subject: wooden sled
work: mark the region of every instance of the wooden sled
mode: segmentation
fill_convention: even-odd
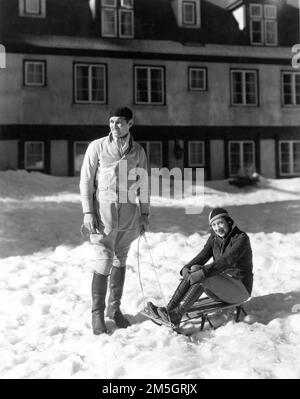
[[[153,313],[149,308],[149,302],[141,313],[152,321],[158,325],[164,325],[171,328],[176,332],[183,333],[181,327],[189,321],[199,319],[201,320],[200,332],[204,329],[205,324],[207,321],[211,328],[215,328],[210,318],[211,315],[224,310],[236,309],[235,321],[239,323],[241,314],[242,313],[246,316],[247,314],[243,306],[246,301],[239,303],[231,304],[227,303],[211,298],[207,296],[196,301],[190,309],[186,313],[183,317],[181,321],[179,326],[176,326],[170,322],[168,323],[164,322],[161,318]]]

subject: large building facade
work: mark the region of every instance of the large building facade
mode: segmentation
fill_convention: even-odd
[[[296,1],[280,0],[93,0],[0,0],[0,42],[6,50],[6,68],[0,70],[0,170],[24,169],[64,176],[73,176],[79,173],[84,153],[89,142],[108,133],[108,112],[110,107],[121,104],[131,107],[135,116],[135,124],[132,130],[134,138],[145,146],[151,167],[205,167],[205,179],[222,179],[255,170],[266,177],[275,178],[300,176],[300,71],[292,68],[292,46],[299,42],[299,8]]]

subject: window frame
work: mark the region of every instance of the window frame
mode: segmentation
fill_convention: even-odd
[[[250,45],[271,46],[278,46],[278,24],[277,17],[278,13],[277,6],[269,4],[266,5],[250,3],[249,8],[249,14],[250,36]],[[261,42],[257,42],[253,40],[253,22],[260,22],[261,30],[261,34],[262,40]],[[275,28],[274,30],[275,34],[275,42],[267,42],[267,25],[271,23],[274,24]],[[259,15],[252,15],[252,11],[254,7],[259,7],[261,11]],[[269,10],[272,9],[276,12],[271,16],[267,16],[267,10]]]
[[[188,90],[194,92],[203,92],[208,90],[207,79],[207,67],[201,67],[193,66],[189,66],[188,69]],[[200,71],[200,70],[204,72],[204,80],[203,78],[204,84],[204,88],[193,88],[191,83],[192,81],[191,75],[193,71]]]
[[[300,106],[300,102],[298,105],[296,102],[296,86],[295,77],[296,75],[300,75],[300,72],[294,71],[281,70],[281,99],[282,107],[287,108],[299,108]],[[283,78],[284,80],[284,75],[291,75],[292,77],[292,97],[293,103],[291,104],[286,104],[284,99],[285,95],[284,88],[284,83]]]
[[[120,0],[120,7],[121,7],[129,9],[133,9],[134,7],[134,0]],[[126,4],[126,1],[130,1],[130,4]]]
[[[26,170],[39,171],[44,170],[45,168],[45,145],[44,141],[35,141],[31,140],[29,141],[25,141],[24,144],[24,167]],[[29,144],[41,144],[42,146],[42,151],[41,156],[42,154],[42,161],[43,165],[41,168],[35,167],[37,168],[28,166],[27,158],[28,156],[28,150],[27,145]]]
[[[115,8],[102,7],[101,12],[101,36],[104,37],[117,37],[118,33],[118,16],[117,9]],[[114,15],[114,20],[115,18],[114,25],[114,33],[105,33],[103,29],[104,25],[104,12],[112,12]]]
[[[188,163],[190,167],[204,167],[205,165],[205,141],[201,140],[192,140],[188,141]],[[194,144],[198,144],[201,143],[202,147],[202,154],[203,162],[201,163],[195,163],[191,162],[191,145]]]
[[[294,143],[299,143],[300,145],[300,140],[279,140],[278,142],[278,146],[279,166],[279,175],[282,176],[299,176],[300,174],[300,173],[294,172],[294,165],[293,152],[293,148],[292,148]],[[289,145],[289,171],[288,173],[282,172],[282,159],[281,154],[282,156],[281,145],[284,144],[284,143]]]
[[[46,0],[37,0],[38,2],[39,7],[39,11],[38,13],[32,12],[28,12],[27,7],[26,9],[27,0],[19,0],[19,16],[23,17],[36,18],[45,18],[46,16]]]
[[[23,86],[26,87],[31,87],[35,88],[42,87],[46,87],[47,83],[47,79],[46,75],[47,69],[47,65],[45,60],[28,59],[24,59],[23,62]],[[27,76],[28,74],[28,65],[30,64],[38,64],[42,65],[42,82],[40,83],[32,83],[28,82]]]
[[[197,23],[197,5],[195,1],[187,0],[183,0],[182,3],[182,22],[183,26],[195,26]],[[187,15],[186,7],[188,6],[192,6],[193,8],[193,21],[191,22],[186,20],[186,13]]]
[[[231,106],[238,107],[259,107],[259,75],[258,70],[254,69],[243,69],[233,68],[231,69],[230,70],[230,84],[231,102]],[[247,94],[246,89],[246,81],[245,79],[246,73],[254,73],[255,75],[256,100],[255,104],[249,104],[245,103],[245,99]],[[241,72],[243,76],[242,81],[242,86],[243,90],[242,95],[243,99],[243,103],[234,103],[233,100],[233,73],[235,72]]]
[[[74,77],[73,80],[73,94],[74,92],[73,98],[74,104],[107,104],[108,99],[107,76],[107,64],[103,63],[90,63],[78,62],[74,62],[73,69],[73,73]],[[92,67],[99,67],[103,68],[104,74],[104,100],[102,101],[95,101],[91,100],[92,92],[92,88],[91,83],[92,85],[91,73]],[[77,97],[77,68],[78,66],[89,67],[88,78],[88,93],[89,99],[88,101],[78,100]]]
[[[117,0],[101,0],[101,6],[106,8],[107,7],[112,7],[116,8],[117,6]],[[106,1],[111,1],[114,3],[112,4],[106,4]]]
[[[163,106],[166,105],[166,90],[165,86],[166,82],[165,70],[165,66],[155,65],[134,65],[134,104],[137,105]],[[162,80],[161,84],[162,88],[162,102],[152,102],[151,99],[151,73],[148,72],[152,70],[153,69],[157,69],[162,71]],[[147,93],[148,101],[146,102],[137,101],[137,97],[138,92],[137,87],[137,70],[139,69],[147,69]]]
[[[119,24],[118,28],[119,32],[119,37],[122,38],[134,38],[134,13],[132,9],[121,9],[121,7],[118,11],[118,20]],[[129,35],[123,35],[122,32],[122,28],[121,30],[122,25],[121,14],[123,13],[127,13],[131,15],[131,34]]]
[[[240,165],[243,165],[244,168],[244,158],[243,145],[246,144],[252,144],[254,166],[256,170],[256,154],[255,141],[253,140],[229,140],[228,143],[228,167],[229,177],[236,177],[239,175],[237,174],[233,174],[231,168],[232,170],[231,159],[231,144],[236,143],[240,144],[239,145],[239,157]]]

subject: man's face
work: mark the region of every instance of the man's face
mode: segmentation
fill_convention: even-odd
[[[132,125],[132,120],[128,121],[123,117],[114,116],[109,119],[109,121],[110,129],[114,137],[122,137],[128,134],[129,132],[129,130]]]
[[[218,218],[212,222],[211,226],[213,230],[219,237],[224,238],[228,233],[230,229],[230,227],[228,221],[222,217]]]

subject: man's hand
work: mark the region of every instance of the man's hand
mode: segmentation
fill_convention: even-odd
[[[149,222],[149,215],[145,214],[142,214],[140,217],[140,221],[141,231],[146,231],[148,230]]]
[[[84,215],[83,224],[85,228],[90,232],[88,233],[96,233],[98,228],[98,224],[97,219],[94,213],[88,213]]]
[[[200,271],[198,270],[202,269],[203,265],[198,264],[194,264],[196,265],[191,266],[190,270],[191,272]]]

